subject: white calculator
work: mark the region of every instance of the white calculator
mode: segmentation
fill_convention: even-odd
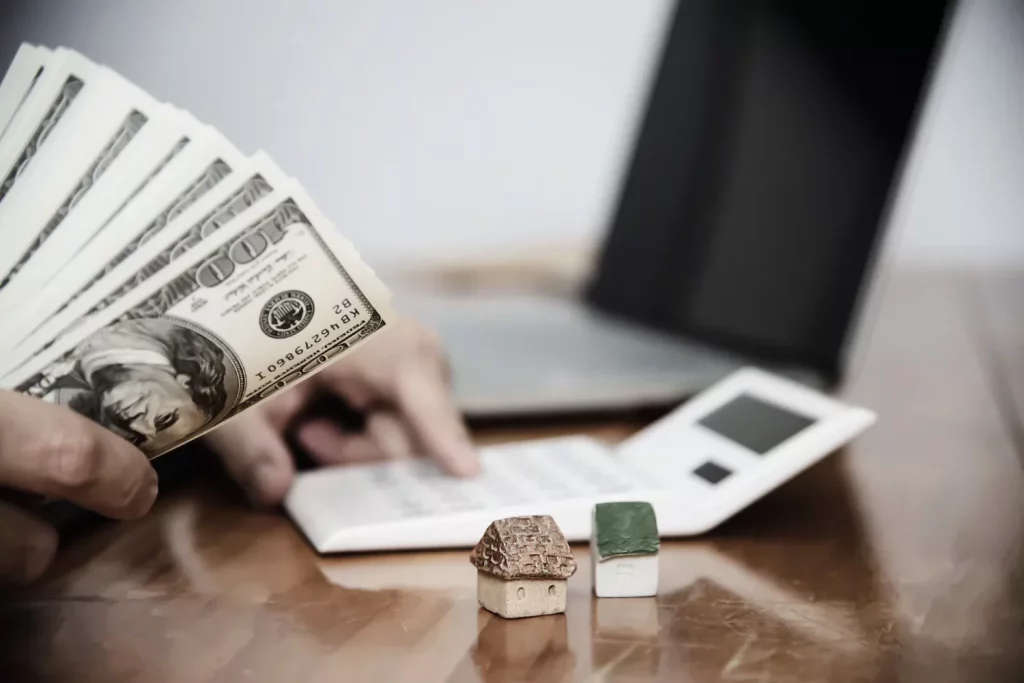
[[[491,521],[513,515],[551,514],[569,541],[589,540],[592,506],[599,501],[642,500],[653,504],[662,537],[692,536],[708,531],[848,442],[875,422],[876,414],[758,369],[746,368],[733,374],[617,446],[579,436],[506,444],[480,449],[481,475],[466,480],[449,477],[427,460],[319,469],[299,474],[285,502],[285,508],[320,553],[467,547],[474,546]]]

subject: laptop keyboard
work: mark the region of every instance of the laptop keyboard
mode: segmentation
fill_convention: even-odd
[[[680,394],[705,387],[737,367],[738,361],[716,351],[603,317],[574,302],[538,297],[501,297],[492,301],[472,300],[436,302],[426,299],[395,301],[399,309],[412,313],[438,330],[452,365],[456,395],[470,397],[485,395],[499,402],[502,396],[517,397],[553,392],[587,397],[588,391],[608,394],[650,391],[658,395],[675,390]]]

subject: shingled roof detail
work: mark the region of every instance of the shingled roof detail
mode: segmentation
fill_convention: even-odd
[[[495,521],[487,528],[480,541],[470,554],[470,560],[478,569],[506,580],[527,579],[567,579],[575,573],[577,567],[568,544],[554,520],[549,515],[516,517]]]

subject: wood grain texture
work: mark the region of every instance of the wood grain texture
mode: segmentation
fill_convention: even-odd
[[[110,524],[68,543],[53,570],[40,586],[0,601],[0,681],[220,683],[278,681],[470,682],[653,681],[846,681],[995,682],[1019,680],[1024,648],[1024,477],[1006,402],[1024,396],[1012,376],[999,391],[992,380],[1024,369],[1021,301],[1011,290],[1023,279],[902,271],[888,281],[844,394],[879,411],[879,423],[845,451],[835,454],[703,538],[662,543],[659,596],[650,599],[594,600],[586,544],[573,547],[580,569],[569,583],[566,614],[509,622],[477,608],[475,572],[464,551],[319,558],[283,514],[248,510],[231,487],[218,477],[200,477],[161,499],[153,513],[138,522]],[[478,434],[482,442],[586,431],[613,441],[632,432],[637,422],[505,428]]]

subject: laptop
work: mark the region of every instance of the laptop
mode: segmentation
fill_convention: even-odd
[[[456,400],[469,418],[664,407],[688,398],[743,366],[756,365],[822,390],[836,386],[843,378],[845,348],[880,243],[889,206],[945,30],[948,6],[941,2],[821,2],[817,0],[680,0],[671,15],[615,206],[589,281],[576,298],[523,294],[494,298],[455,298],[431,293],[404,297],[397,303],[438,330],[450,358]]]

